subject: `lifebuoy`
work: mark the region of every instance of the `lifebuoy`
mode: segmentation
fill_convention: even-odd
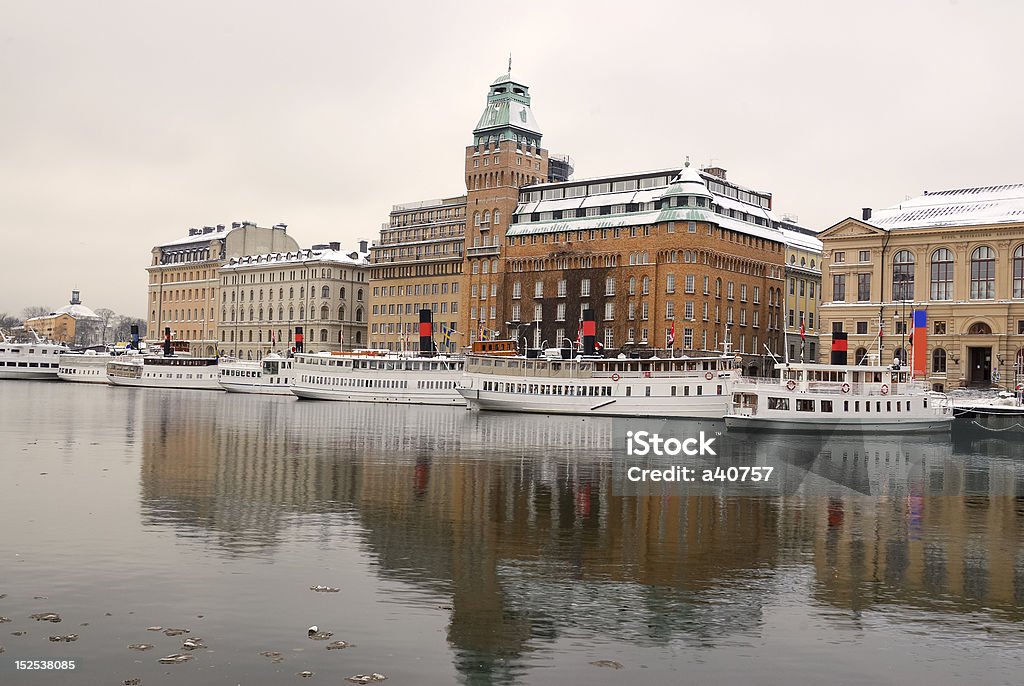
[[[849,383],[843,383],[842,387],[841,388],[843,393],[849,393],[850,391],[850,387]]]
[[[652,377],[652,373],[649,371],[644,371],[643,373],[643,377],[646,378],[650,378]]]
[[[796,382],[791,379],[787,382],[786,386],[790,391],[794,390],[796,386]]]
[[[1015,389],[1016,391],[1021,392],[1019,391],[1024,391],[1024,384],[1018,384]]]
[[[612,380],[615,381],[619,381],[621,377],[620,376],[618,373],[613,373],[611,377]]]
[[[883,384],[880,388],[880,391],[882,395],[887,395],[889,392],[889,387],[887,384]]]
[[[712,372],[708,371],[707,373],[706,371],[705,378],[706,380],[710,380],[714,377],[713,376]]]

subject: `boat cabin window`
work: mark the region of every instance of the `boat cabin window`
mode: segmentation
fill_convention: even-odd
[[[768,402],[768,410],[776,410],[789,411],[789,398],[773,397],[769,397]]]
[[[833,401],[827,400],[822,400],[820,404],[820,408],[821,412],[825,413],[829,413],[833,412]]]
[[[815,401],[812,399],[796,399],[796,410],[799,412],[813,412],[815,407]]]

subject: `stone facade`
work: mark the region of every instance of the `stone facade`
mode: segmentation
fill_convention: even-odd
[[[153,247],[151,265],[146,269],[149,273],[147,330],[151,343],[160,344],[165,327],[171,328],[173,339],[189,341],[189,351],[195,355],[216,355],[218,348],[218,269],[230,259],[245,255],[298,250],[298,245],[286,232],[286,226],[282,224],[269,228],[257,227],[253,222],[233,223],[231,230],[222,225],[190,229],[188,237]]]
[[[310,249],[245,256],[231,259],[219,272],[219,354],[248,360],[259,360],[271,352],[286,354],[295,347],[295,328],[302,326],[305,352],[341,351],[366,348],[369,292],[369,256],[365,240],[356,251],[343,252],[339,243],[315,245]]]
[[[46,340],[63,343],[73,346],[86,347],[103,344],[103,320],[89,308],[81,304],[78,290],[74,290],[69,304],[47,315],[31,318],[25,321],[24,326]]]
[[[412,349],[418,346],[418,313],[421,308],[431,308],[435,323],[451,330],[459,330],[459,288],[463,269],[466,223],[466,195],[450,198],[397,205],[393,207],[388,223],[381,228],[380,239],[371,246],[372,255],[369,341],[372,348],[395,350]],[[453,340],[448,349],[453,350],[456,344]]]
[[[1024,382],[1024,222],[1024,184],[964,189],[928,193],[877,213],[865,210],[863,219],[847,218],[823,232],[824,254],[822,318],[826,327],[848,332],[851,362],[867,354],[888,363],[897,357],[905,361],[911,354],[912,310],[926,311],[926,377],[937,390],[971,385],[1012,387]],[[827,348],[819,353],[823,362],[828,360]]]

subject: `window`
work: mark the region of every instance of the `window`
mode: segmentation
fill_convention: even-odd
[[[543,298],[543,281],[535,281],[534,298]]]
[[[604,320],[614,320],[614,303],[609,302],[605,303]]]
[[[864,335],[868,333],[867,329],[868,325],[866,321],[857,321],[856,324],[856,333],[859,335]]]
[[[515,282],[513,285],[513,289],[512,298],[517,299],[521,298],[522,284],[521,282]]]
[[[946,373],[946,351],[941,348],[937,348],[933,351],[932,358],[932,373]]]
[[[684,306],[684,318],[687,320],[694,320],[694,303],[691,301],[687,301]]]
[[[970,298],[975,299],[994,299],[995,269],[995,253],[993,249],[987,246],[982,246],[977,248],[972,252],[970,269],[971,283]]]
[[[870,262],[870,251],[866,250],[859,250],[859,262],[864,263]]]
[[[590,297],[591,282],[589,278],[585,278],[581,280],[581,296],[586,297]]]
[[[833,277],[833,295],[832,300],[836,302],[844,302],[846,297],[845,294],[845,275],[841,274],[835,274]]]
[[[870,301],[871,273],[857,273],[858,285],[858,301],[863,302]]]
[[[605,295],[610,296],[615,294],[615,289],[616,283],[614,277],[607,277],[605,287]]]
[[[674,308],[674,301],[666,301],[666,311],[665,315],[666,319],[674,319],[675,315]]]
[[[542,305],[538,303],[534,307],[534,321],[542,321],[543,318],[542,313]]]
[[[635,277],[630,277],[628,284],[628,295],[636,295],[636,281]]]
[[[649,294],[649,277],[643,276],[641,283],[641,294],[645,295]]]
[[[914,300],[914,269],[915,259],[913,253],[907,250],[901,250],[894,255],[892,266],[892,300],[897,301]]]
[[[1020,245],[1014,250],[1012,262],[1013,284],[1013,298],[1024,298],[1024,245]]]
[[[565,321],[566,308],[566,304],[563,302],[557,304],[556,311],[556,321]]]
[[[935,300],[951,300],[953,296],[953,254],[948,248],[939,248],[933,252],[931,259],[931,266],[930,299]]]
[[[833,263],[845,263],[845,251],[837,251],[833,253]]]
[[[557,289],[557,293],[558,297],[566,297],[567,289],[566,280],[563,279],[558,281]]]
[[[675,292],[675,277],[672,273],[666,276],[666,293],[671,294]]]

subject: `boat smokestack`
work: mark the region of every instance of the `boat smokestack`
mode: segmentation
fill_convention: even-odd
[[[432,310],[428,308],[419,309],[419,347],[420,355],[425,356],[432,356],[434,352],[433,345]]]
[[[848,365],[848,334],[845,332],[832,332],[831,357],[830,361],[832,365]]]
[[[172,355],[171,336],[171,331],[170,327],[165,327],[164,332],[163,353],[166,358]]]
[[[304,350],[304,343],[303,326],[296,326],[294,336],[295,344],[294,348],[296,353],[302,353]]]
[[[140,349],[139,338],[140,338],[139,329],[139,325],[131,325],[131,349],[138,350]]]
[[[583,312],[582,331],[583,354],[589,356],[595,354],[596,326],[595,314],[592,309],[588,309]]]

